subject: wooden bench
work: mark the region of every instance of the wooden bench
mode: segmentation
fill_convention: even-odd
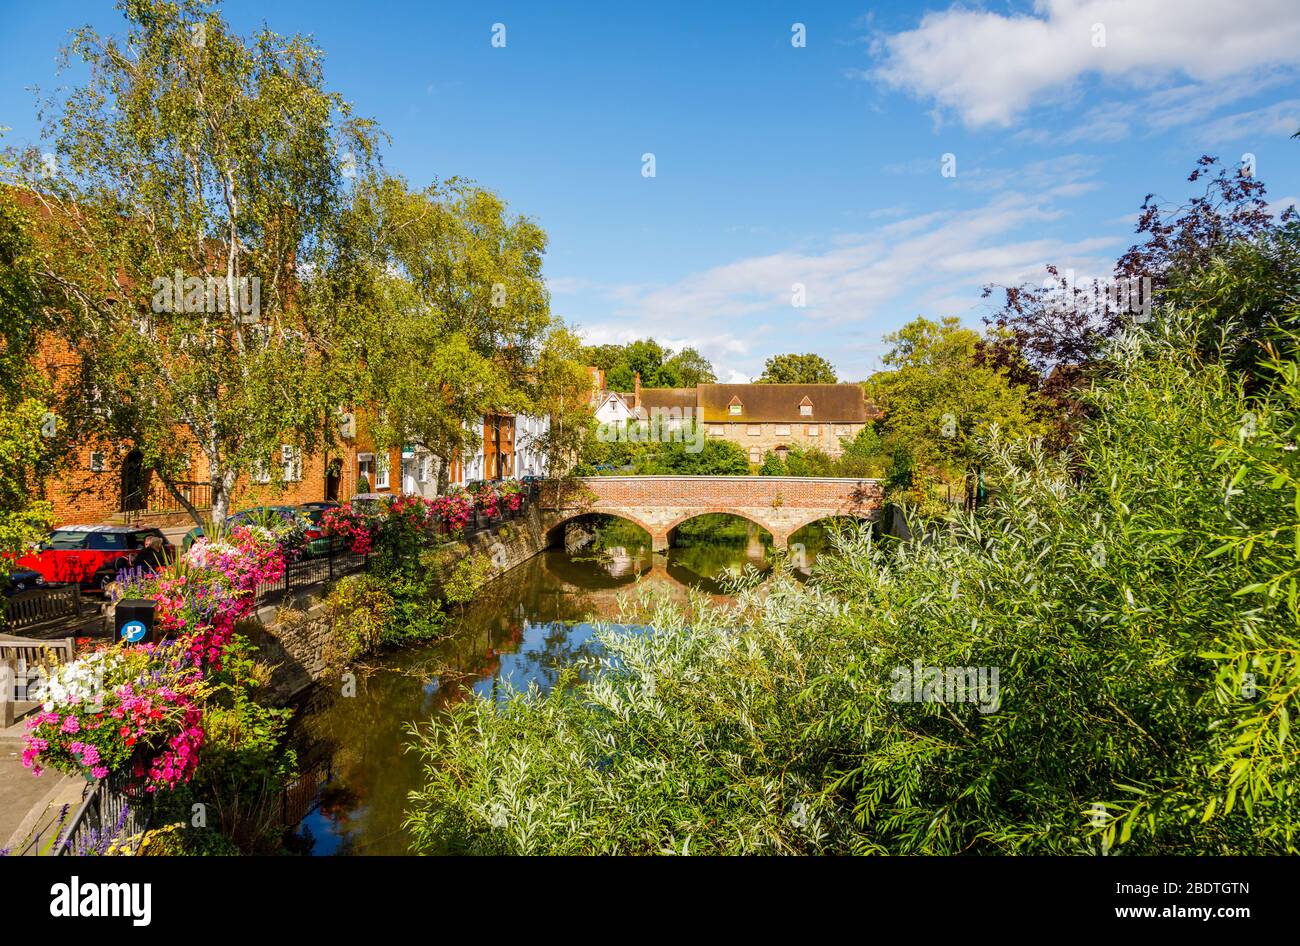
[[[30,672],[39,667],[70,662],[75,656],[75,638],[69,637],[57,640],[35,640],[0,633],[0,728],[7,728],[15,723],[16,719],[35,705],[33,701],[16,699],[17,693],[12,690],[18,682],[28,683]]]
[[[92,636],[103,631],[104,621],[98,602],[83,597],[77,584],[31,589],[4,599],[4,630],[32,638],[62,637],[66,634],[77,636]]]

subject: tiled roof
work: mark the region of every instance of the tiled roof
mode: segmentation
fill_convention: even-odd
[[[875,414],[874,409],[869,412],[861,387],[856,384],[711,384],[699,386],[699,402],[704,421],[712,423],[730,421],[794,423],[803,422],[862,424]],[[800,414],[800,403],[806,398],[812,402],[813,411],[811,417]],[[728,404],[737,398],[743,407],[740,414],[730,414]]]

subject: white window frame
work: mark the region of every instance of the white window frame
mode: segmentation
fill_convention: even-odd
[[[729,414],[733,416],[740,416],[743,411],[743,404],[729,404]]]
[[[390,488],[390,463],[387,454],[377,454],[375,460],[375,476],[374,487],[376,490]]]
[[[821,432],[819,425],[808,425],[806,429],[806,435],[810,437],[819,437]]]
[[[92,473],[102,473],[105,469],[105,454],[101,451],[91,451],[89,458],[89,468]]]
[[[790,425],[776,425],[775,430],[775,436],[790,436]]]
[[[762,436],[762,424],[749,424],[747,430],[747,435],[752,437],[754,436]]]
[[[813,417],[813,405],[809,404],[800,404],[800,413],[801,417]]]
[[[281,446],[281,460],[284,482],[298,482],[302,480],[302,461],[301,448],[286,444]]]

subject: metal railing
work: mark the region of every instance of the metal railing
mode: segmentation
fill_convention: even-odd
[[[56,856],[80,856],[90,854],[102,854],[114,844],[120,849],[133,843],[138,845],[149,825],[150,806],[148,800],[132,798],[125,789],[129,775],[116,773],[96,781],[65,827],[60,832],[51,853]]]
[[[337,579],[367,568],[374,553],[355,553],[340,542],[331,542],[327,552],[315,555],[307,554],[287,564],[283,576],[276,582],[259,585],[256,598],[257,607],[287,598],[294,593],[331,583]],[[466,541],[505,523],[526,517],[531,503],[538,493],[534,487],[523,491],[524,498],[519,509],[512,512],[504,512],[495,517],[473,516],[462,530],[439,529],[430,534],[424,547],[432,547],[444,542],[457,540]]]
[[[136,522],[146,515],[167,515],[185,513],[189,511],[165,485],[155,480],[150,483],[141,505],[136,508],[120,510],[120,516],[128,522]],[[177,484],[178,490],[185,499],[198,510],[211,509],[211,485],[206,483]]]

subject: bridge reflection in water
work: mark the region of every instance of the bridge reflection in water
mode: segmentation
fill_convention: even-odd
[[[319,687],[302,709],[295,727],[304,751],[327,758],[333,776],[298,829],[306,847],[316,854],[378,854],[407,852],[407,837],[402,825],[408,792],[421,785],[420,759],[406,750],[409,725],[422,725],[471,693],[501,700],[514,689],[553,686],[563,669],[601,652],[595,638],[596,622],[620,619],[620,601],[645,589],[684,603],[695,588],[719,603],[728,600],[720,575],[748,566],[763,570],[770,568],[771,538],[752,526],[706,520],[701,528],[678,535],[679,547],[655,554],[644,536],[620,525],[596,530],[592,543],[571,553],[561,549],[547,550],[489,584],[463,612],[449,617],[449,637],[436,644],[399,651],[372,660],[374,666],[360,676],[355,696],[343,698],[337,688]],[[808,538],[810,557],[815,556],[816,536]],[[633,632],[645,629],[635,624],[623,624]]]

